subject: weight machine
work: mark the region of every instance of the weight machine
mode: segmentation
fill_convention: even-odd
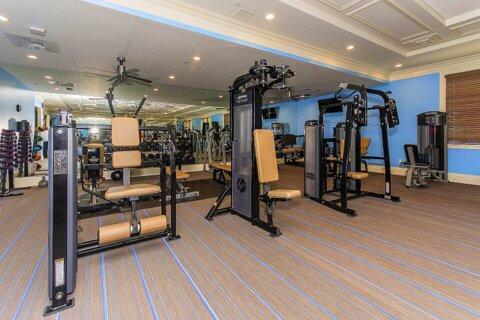
[[[112,166],[124,170],[124,185],[110,187],[102,197],[106,200],[115,203],[120,212],[131,210],[130,221],[100,227],[96,239],[81,243],[77,241],[78,219],[103,216],[103,211],[81,216],[77,200],[77,133],[75,121],[62,113],[57,124],[52,125],[49,131],[49,205],[48,224],[49,228],[48,247],[48,286],[50,304],[44,309],[44,316],[72,307],[75,299],[68,297],[74,292],[76,284],[77,258],[165,236],[168,241],[180,238],[176,233],[176,195],[175,188],[170,189],[170,223],[167,222],[167,166],[169,165],[170,185],[176,185],[176,170],[174,152],[169,145],[162,146],[162,156],[159,163],[160,173],[160,186],[142,183],[131,185],[128,172],[133,167],[138,167],[141,163],[139,145],[138,120],[134,118],[115,117],[112,105],[112,144],[114,148]],[[143,199],[160,200],[161,215],[141,219],[137,218],[138,202]],[[88,169],[102,169],[101,164],[86,164]]]
[[[278,180],[278,171],[273,140],[273,134],[271,130],[260,130],[262,126],[262,97],[269,89],[287,89],[286,80],[294,76],[294,72],[287,66],[269,66],[266,60],[259,60],[249,70],[249,72],[235,79],[230,89],[230,103],[232,154],[231,167],[224,168],[231,178],[231,183],[225,187],[205,218],[210,221],[215,216],[223,213],[230,212],[250,222],[255,226],[267,231],[272,237],[281,235],[280,229],[273,224],[273,211],[277,201],[287,201],[300,195],[300,191],[294,190],[269,190],[269,182]],[[261,220],[259,201],[266,203],[266,211],[267,221]],[[231,195],[231,207],[218,209],[227,195]],[[271,170],[273,176],[266,178],[264,170]],[[268,131],[271,135],[271,140],[268,134],[261,131]],[[267,162],[269,169],[264,168]]]
[[[391,174],[388,137],[388,127],[393,128],[399,124],[398,114],[395,101],[388,96],[391,93],[352,84],[341,84],[340,89],[333,98],[318,101],[319,111],[319,121],[308,121],[305,130],[305,196],[331,208],[351,216],[357,216],[355,210],[348,208],[348,201],[363,196],[368,196],[386,199],[396,202],[401,200],[397,197],[392,195],[391,184]],[[377,110],[379,114],[383,152],[383,156],[372,156],[362,155],[361,136],[361,128],[368,125],[368,113],[372,110]],[[383,160],[385,171],[384,193],[376,193],[362,190],[362,180],[367,179],[370,174],[361,171],[361,162],[368,159]],[[345,111],[345,122],[334,131],[341,137],[329,138],[325,137],[325,115],[329,113],[340,113]],[[383,101],[383,105],[368,107],[368,94],[379,96]],[[357,92],[352,100],[341,99],[338,95],[343,89],[354,90],[348,98]],[[328,190],[327,183],[329,177],[333,178],[333,188]],[[334,145],[335,155],[328,153],[329,143]],[[332,200],[327,196],[337,194],[338,198]]]

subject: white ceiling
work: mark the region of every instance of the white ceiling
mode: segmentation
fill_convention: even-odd
[[[452,19],[452,18],[464,16],[480,9],[480,1],[476,0],[423,0],[427,3],[440,14],[447,19]]]
[[[197,105],[200,109],[212,105],[212,109],[202,109],[210,112],[214,107],[226,107],[228,103],[227,88],[237,76],[246,72],[256,59],[265,58],[271,63],[279,65],[288,64],[298,74],[291,82],[295,93],[321,94],[334,91],[340,81],[360,82],[369,85],[379,84],[378,81],[309,63],[264,52],[260,50],[173,27],[83,2],[70,0],[56,0],[54,6],[47,0],[28,1],[24,0],[3,0],[0,6],[0,11],[11,18],[11,23],[1,24],[0,45],[0,64],[35,91],[92,96],[102,96],[108,87],[107,74],[111,76],[118,55],[125,56],[127,68],[140,68],[141,76],[155,81],[152,87],[119,87],[114,91],[118,98],[130,100],[139,98],[145,94],[149,94],[149,101],[172,104]],[[14,34],[57,43],[61,54],[12,46],[5,34]],[[55,86],[49,85],[44,75],[50,75],[55,81],[74,84],[74,92],[68,92],[61,88],[60,93],[54,90]],[[46,37],[31,36],[29,26],[45,27]],[[58,107],[58,100],[52,99],[47,102],[54,108]],[[38,56],[38,60],[29,60],[25,56],[32,53]],[[191,59],[197,54],[202,60],[197,63]],[[280,99],[285,99],[285,94],[272,94]],[[173,81],[168,78],[172,73],[177,77]]]
[[[0,64],[35,91],[58,93],[44,78],[45,74],[52,75],[56,81],[74,83],[74,95],[102,96],[108,85],[106,79],[116,65],[115,57],[121,55],[127,58],[127,67],[139,68],[142,76],[154,80],[153,87],[130,87],[118,88],[116,96],[129,102],[147,93],[153,106],[160,110],[166,105],[197,105],[199,109],[210,111],[226,106],[228,86],[236,76],[246,72],[255,60],[266,58],[271,64],[289,64],[298,75],[291,81],[295,93],[319,94],[333,91],[341,80],[373,85],[388,79],[399,63],[408,68],[479,53],[480,44],[480,0],[208,0],[111,0],[107,2],[98,0],[55,0],[54,5],[48,0],[1,0],[0,13],[11,18],[11,22],[0,24]],[[6,34],[20,35],[58,44],[60,53],[13,47]],[[46,37],[33,36],[29,31],[30,26],[46,28]],[[26,59],[26,55],[34,52],[40,59],[34,61]],[[276,19],[269,21],[264,19],[265,13],[275,13]],[[191,59],[197,54],[202,60],[197,63]],[[354,50],[346,51],[346,45],[356,45]],[[174,81],[167,77],[172,74],[177,77]],[[281,94],[275,99],[284,99],[285,95]]]
[[[395,71],[395,64],[402,63],[404,68],[419,66],[426,60],[432,63],[478,53],[480,46],[480,0],[261,0],[211,0],[207,1],[193,0],[177,1],[219,15],[236,23],[241,23],[265,32],[272,32],[280,36],[303,42],[328,53],[391,72]],[[236,15],[239,10],[246,10],[254,15],[242,20]],[[276,18],[270,22],[264,19],[265,13],[274,13]],[[348,44],[354,44],[356,48],[352,52],[344,50]],[[449,50],[448,54],[440,53],[445,47]],[[163,0],[155,0],[156,4]]]

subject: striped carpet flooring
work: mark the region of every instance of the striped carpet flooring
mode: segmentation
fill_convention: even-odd
[[[272,239],[263,231],[232,215],[218,216],[212,223],[203,219],[214,199],[178,204],[178,232],[183,239],[169,243],[160,239],[79,259],[75,307],[48,319],[480,319],[480,224],[479,219],[480,187],[457,184],[434,183],[426,189],[416,190],[403,188],[400,177],[395,177],[394,193],[402,198],[402,202],[394,203],[372,198],[364,198],[351,201],[351,208],[358,210],[358,217],[350,218],[307,199],[299,199],[278,205],[274,216],[283,233],[281,237]],[[0,319],[43,319],[42,312],[47,302],[47,189],[29,189],[22,197],[0,198]],[[129,216],[114,215],[82,221],[83,232],[79,234],[80,241],[93,238],[99,226],[124,220]],[[281,165],[279,188],[302,188],[302,168]],[[381,191],[382,176],[376,175],[369,179],[365,189]],[[159,209],[142,210],[141,216],[158,215]]]

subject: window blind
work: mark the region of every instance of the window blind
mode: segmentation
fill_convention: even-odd
[[[480,70],[475,70],[466,72],[451,74],[446,76],[446,109],[448,116],[448,141],[451,143],[473,143],[480,144]]]

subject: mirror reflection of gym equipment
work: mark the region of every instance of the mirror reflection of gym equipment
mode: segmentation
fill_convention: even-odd
[[[83,0],[1,0],[0,9],[0,319],[207,320],[480,319],[480,111],[480,0],[209,0]]]

